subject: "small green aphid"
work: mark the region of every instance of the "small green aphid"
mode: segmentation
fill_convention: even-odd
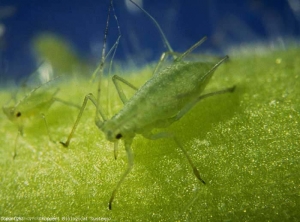
[[[229,56],[226,56],[216,63],[206,62],[187,62],[183,60],[184,58],[206,40],[205,36],[182,54],[174,53],[169,44],[164,34],[156,20],[137,4],[130,0],[134,4],[149,16],[158,28],[169,51],[162,54],[161,59],[156,67],[152,77],[139,89],[124,79],[116,75],[113,76],[113,81],[120,98],[124,105],[123,109],[116,114],[110,119],[108,119],[101,108],[98,103],[100,95],[100,86],[98,89],[98,95],[96,99],[92,94],[86,95],[79,114],[66,142],[60,142],[66,147],[68,147],[88,101],[89,99],[96,107],[95,125],[105,134],[107,140],[114,143],[115,159],[117,154],[119,140],[123,140],[128,159],[128,166],[112,193],[109,203],[109,209],[112,209],[112,203],[120,186],[133,167],[133,155],[131,145],[136,134],[140,134],[146,138],[152,140],[163,138],[171,138],[183,152],[192,168],[195,175],[204,185],[205,183],[190,157],[175,135],[167,132],[161,132],[155,135],[151,131],[155,128],[164,128],[179,120],[193,107],[201,100],[208,97],[234,91],[235,87],[228,88],[218,91],[205,94],[201,94],[218,66],[226,60]],[[137,91],[130,99],[127,99],[121,87],[120,82]],[[102,60],[100,64],[100,82],[103,70],[105,54],[105,48],[107,32],[107,26],[106,28],[104,42],[102,53]],[[173,56],[174,60],[172,64],[158,72],[167,55]],[[111,0],[110,4],[109,11],[113,8],[113,4]],[[108,26],[109,16],[108,14],[107,24]],[[102,119],[101,121],[99,115]]]
[[[53,93],[48,90],[40,90],[48,84],[54,80],[49,81],[44,83],[38,86],[33,89],[28,93],[20,100],[14,104],[10,106],[11,100],[7,105],[3,105],[2,109],[4,113],[10,121],[14,123],[18,128],[18,135],[23,135],[24,124],[26,126],[26,122],[31,120],[32,117],[40,116],[44,121],[49,138],[52,141],[49,131],[47,122],[44,114],[50,107],[54,102],[60,102],[66,105],[78,108],[78,109],[81,107],[62,100],[56,97],[56,94],[60,91],[57,88]],[[15,143],[15,148],[13,158],[15,158],[17,154],[16,150],[17,147]]]

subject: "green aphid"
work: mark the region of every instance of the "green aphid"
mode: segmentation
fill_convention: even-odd
[[[18,135],[23,135],[23,131],[24,127],[28,121],[32,121],[33,117],[39,116],[43,118],[48,135],[50,140],[52,141],[49,131],[47,122],[44,113],[46,113],[51,106],[55,102],[60,102],[66,105],[78,108],[80,108],[80,106],[75,105],[71,103],[64,101],[56,97],[56,94],[60,91],[57,88],[54,92],[50,92],[50,90],[41,90],[48,84],[54,80],[49,81],[40,85],[32,90],[28,93],[20,100],[14,104],[10,106],[11,100],[10,103],[3,106],[2,109],[4,113],[10,121],[14,123],[18,128]],[[17,154],[16,152],[17,146],[15,143],[15,150],[13,156],[14,159]]]
[[[67,148],[77,127],[88,100],[90,100],[96,107],[95,125],[105,134],[107,140],[114,143],[115,154],[115,158],[117,157],[118,141],[123,140],[128,159],[128,166],[112,193],[109,203],[109,209],[112,209],[112,203],[120,186],[133,167],[133,154],[131,146],[134,138],[138,133],[148,139],[153,140],[164,138],[172,138],[182,151],[191,166],[196,177],[204,184],[205,183],[190,157],[175,135],[167,132],[161,132],[153,135],[152,130],[156,128],[164,128],[169,126],[174,122],[179,120],[192,108],[201,100],[208,97],[234,91],[235,86],[218,91],[202,95],[202,93],[218,66],[228,59],[227,55],[216,63],[208,62],[187,62],[183,59],[207,39],[203,38],[182,54],[174,53],[169,44],[164,34],[156,20],[137,4],[130,0],[134,4],[149,16],[158,28],[169,51],[162,54],[160,61],[155,69],[152,77],[142,86],[139,89],[124,79],[116,75],[113,76],[113,81],[120,98],[125,106],[109,120],[98,103],[100,95],[100,86],[98,89],[97,99],[91,94],[86,95],[78,117],[66,142],[60,142]],[[130,99],[124,95],[120,82],[137,91]],[[102,55],[102,59],[99,70],[103,72],[105,56],[105,43],[107,35],[107,28],[106,28]],[[174,60],[167,68],[160,69],[166,57],[171,55]],[[109,12],[113,7],[112,0],[111,1]],[[108,16],[107,25],[109,20],[109,14]],[[102,73],[100,73],[100,82],[101,78]]]

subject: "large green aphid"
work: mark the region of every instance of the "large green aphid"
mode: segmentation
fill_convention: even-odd
[[[183,59],[205,41],[206,37],[203,38],[182,54],[174,53],[169,44],[163,32],[156,21],[143,9],[137,6],[148,15],[155,23],[158,28],[169,51],[162,54],[161,58],[151,78],[139,89],[117,75],[113,76],[113,81],[120,98],[124,105],[123,109],[116,114],[110,119],[107,118],[102,109],[98,103],[99,99],[100,88],[98,88],[98,98],[95,98],[92,94],[88,94],[85,98],[80,112],[69,136],[66,142],[61,142],[65,147],[69,146],[70,141],[77,127],[88,100],[90,100],[96,107],[95,125],[105,134],[107,140],[114,143],[115,157],[117,156],[118,141],[123,139],[128,159],[128,165],[120,180],[113,191],[109,203],[109,209],[112,209],[112,203],[120,186],[133,167],[133,155],[131,146],[134,138],[138,133],[146,138],[152,140],[163,138],[171,138],[182,151],[191,166],[196,177],[204,184],[205,183],[196,167],[188,154],[175,135],[167,132],[161,132],[153,135],[152,130],[156,128],[164,128],[179,120],[202,99],[215,95],[234,91],[234,87],[227,88],[219,91],[203,94],[202,93],[217,67],[225,61],[229,56],[226,56],[216,63],[206,62],[187,62]],[[137,91],[129,100],[125,94],[124,95],[120,82]],[[172,64],[162,69],[159,69],[168,55],[172,55],[174,59]],[[100,72],[103,70],[104,62],[105,41],[107,34],[107,29],[106,27],[102,57]],[[112,0],[111,1],[109,12],[113,6]],[[108,16],[107,25],[109,20],[109,14]]]

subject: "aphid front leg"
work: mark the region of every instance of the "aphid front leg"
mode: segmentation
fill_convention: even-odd
[[[139,89],[133,85],[123,78],[117,75],[114,75],[112,78],[112,80],[114,84],[120,98],[124,105],[126,104],[128,100],[125,94],[124,93],[122,88],[119,82],[123,83],[133,89],[137,91]],[[114,144],[114,158],[117,159],[118,153],[118,142],[117,140]]]
[[[165,132],[161,132],[156,134],[149,133],[151,134],[143,134],[144,137],[151,140],[155,140],[165,138],[172,138],[179,148],[180,148],[187,159],[189,163],[193,170],[194,175],[204,184],[206,184],[204,180],[201,177],[199,172],[195,166],[195,165],[185,149],[184,148],[179,141],[176,136],[171,133]]]
[[[133,85],[123,78],[116,75],[115,74],[112,78],[114,84],[119,96],[123,103],[124,104],[128,101],[127,97],[125,95],[121,86],[120,86],[118,81],[119,81],[125,84],[131,88],[137,91],[139,89]]]
[[[109,208],[111,211],[112,207],[112,203],[119,188],[122,183],[126,177],[130,172],[132,170],[133,164],[134,159],[132,149],[131,147],[133,138],[129,138],[129,139],[124,140],[126,153],[127,153],[128,161],[127,169],[125,171],[122,175],[118,183],[112,193],[109,203]]]
[[[80,109],[80,111],[75,122],[66,142],[60,142],[64,147],[68,147],[71,140],[78,126],[80,120],[82,116],[84,110],[86,106],[88,100],[89,100],[97,107],[98,113],[96,113],[95,118],[95,123],[99,129],[100,128],[102,127],[103,121],[101,121],[98,115],[99,113],[100,115],[104,121],[108,119],[107,118],[105,114],[103,112],[101,108],[97,103],[97,101],[95,97],[90,93],[91,94],[86,95],[82,105]]]

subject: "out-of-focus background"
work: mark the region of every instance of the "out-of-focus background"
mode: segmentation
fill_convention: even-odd
[[[96,65],[100,58],[109,0],[62,1],[54,0],[50,1],[30,0],[0,0],[0,82],[9,79],[19,79],[33,72],[42,61],[51,58],[56,59],[62,72],[72,72],[68,67],[64,67],[63,63],[69,63],[78,64],[79,70],[87,71],[83,67]],[[300,32],[300,0],[246,0],[240,1],[228,0],[135,0],[141,5],[158,21],[175,51],[184,51],[206,34],[209,40],[196,52],[212,52],[224,55],[230,46],[260,42],[279,47],[284,47],[288,39],[298,39]],[[116,61],[121,61],[138,66],[158,59],[161,53],[166,50],[157,29],[149,18],[133,5],[126,0],[114,0],[114,8],[119,22],[122,35],[121,41],[116,54]],[[108,48],[112,47],[118,36],[118,28],[112,15],[108,39]]]

